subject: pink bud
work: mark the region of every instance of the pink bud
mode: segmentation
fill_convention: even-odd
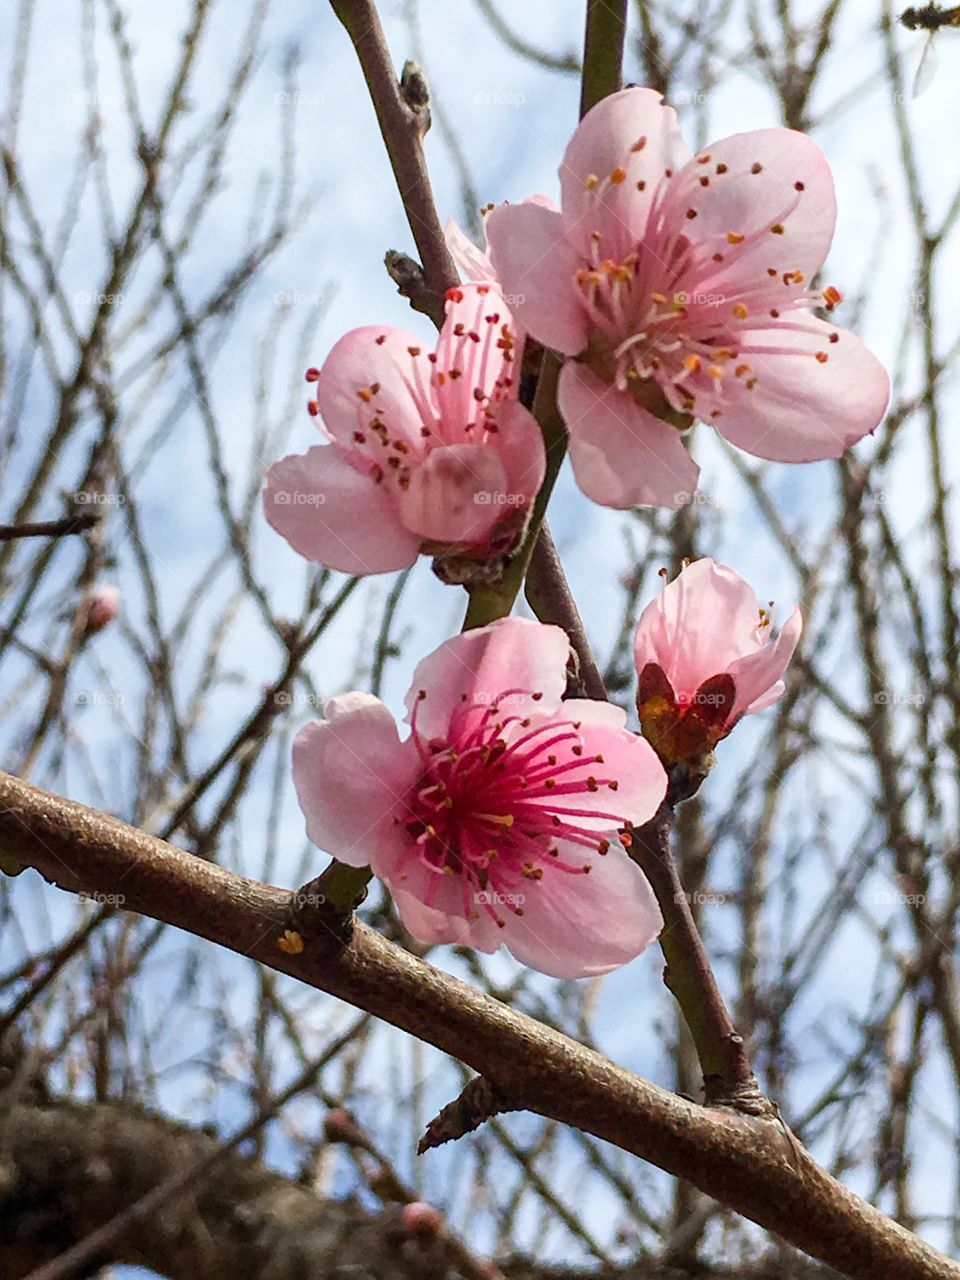
[[[444,1218],[442,1213],[435,1207],[425,1202],[417,1201],[404,1205],[401,1211],[401,1219],[403,1227],[407,1232],[425,1237],[434,1237],[440,1234],[444,1225]]]
[[[92,594],[86,624],[88,633],[94,633],[100,631],[117,616],[121,599],[119,588],[112,585],[104,585],[96,588]]]
[[[332,1108],[327,1112],[324,1122],[324,1132],[326,1140],[331,1143],[340,1142],[353,1142],[357,1132],[355,1123],[347,1111],[343,1108]]]

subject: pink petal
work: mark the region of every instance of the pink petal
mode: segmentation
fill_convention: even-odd
[[[349,331],[334,346],[320,370],[315,396],[323,423],[332,438],[345,446],[352,446],[356,431],[367,432],[374,416],[386,425],[391,439],[400,439],[417,451],[422,447],[421,426],[432,425],[433,414],[425,397],[416,390],[415,362],[422,379],[429,379],[428,346],[417,335],[387,326],[366,326]],[[412,350],[420,352],[419,356],[410,355]]]
[[[797,604],[775,640],[766,644],[755,654],[746,656],[733,662],[727,670],[735,681],[736,697],[731,720],[762,710],[776,702],[784,691],[783,676],[796,648],[802,629],[802,618]]]
[[[890,392],[889,377],[880,362],[854,335],[809,315],[801,316],[802,331],[792,331],[781,324],[743,334],[740,358],[749,364],[758,381],[749,391],[745,379],[727,377],[722,384],[722,417],[712,420],[718,431],[733,444],[758,457],[781,462],[806,462],[837,457],[877,426],[886,410]],[[827,356],[826,363],[816,360],[817,352]],[[777,354],[764,354],[772,348]],[[838,342],[829,340],[836,333]]]
[[[628,88],[605,98],[581,120],[565,152],[560,171],[563,216],[568,240],[588,261],[591,255],[591,234],[596,230],[601,231],[600,256],[621,260],[644,240],[651,206],[667,170],[678,172],[691,155],[681,135],[675,110],[665,105],[660,94],[650,89]],[[610,183],[611,175],[619,170],[626,173],[623,181]]]
[[[543,344],[565,354],[577,354],[585,347],[588,333],[587,321],[575,282],[575,273],[582,264],[579,254],[564,240],[564,225],[562,215],[529,201],[518,205],[501,205],[487,216],[486,225],[491,257],[504,293],[524,329]]]
[[[263,497],[265,517],[298,553],[329,568],[352,574],[374,574],[406,568],[413,564],[419,552],[419,538],[404,527],[387,488],[374,483],[372,478],[351,466],[338,445],[312,447],[303,455],[287,455],[268,470]]]
[[[732,568],[716,564],[711,558],[702,558],[685,567],[644,610],[638,623],[634,643],[635,659],[638,672],[649,662],[655,662],[663,669],[678,697],[692,697],[705,679],[729,670],[734,661],[757,653],[764,644],[759,631],[759,603],[753,590]]]
[[[584,745],[584,759],[601,754],[603,763],[586,764],[584,773],[617,780],[616,791],[602,786],[598,791],[590,791],[585,787],[582,795],[572,793],[564,797],[564,804],[604,812],[614,819],[614,830],[626,821],[639,826],[653,818],[665,795],[668,780],[663,768],[649,742],[625,729],[626,717],[622,709],[611,705],[584,699],[568,699],[563,703],[561,717],[580,722]],[[578,823],[590,830],[609,831],[611,826],[602,819],[578,818]],[[578,780],[579,771],[573,771],[564,777],[568,783]]]
[[[696,488],[699,469],[689,456],[676,429],[635,405],[629,396],[601,380],[583,365],[568,360],[561,371],[558,392],[559,406],[569,432],[569,453],[578,485],[587,496],[603,505],[623,510],[639,504],[675,508],[685,503]]]
[[[464,915],[464,891],[460,878],[426,870],[421,863],[409,861],[402,880],[392,875],[387,881],[404,926],[415,938],[426,943],[463,945],[488,953],[495,951],[503,942],[502,931],[484,907],[473,900],[476,890],[467,888],[467,907],[471,914],[469,918]]]
[[[521,355],[522,342],[509,351],[500,344],[505,329],[518,342],[512,311],[496,283],[460,285],[447,297],[445,321],[436,348],[436,377],[432,396],[443,418],[443,439],[449,443],[470,441],[463,428],[478,419],[481,401],[496,400],[502,396],[502,379],[520,375],[512,369]]]
[[[499,700],[504,693],[511,692],[507,709],[512,716],[550,715],[557,711],[566,687],[566,665],[570,641],[562,629],[518,618],[508,617],[448,639],[417,665],[406,701],[409,721],[415,708],[417,730],[425,739],[446,737],[451,719],[467,702],[488,705]],[[427,697],[420,699],[420,691],[426,691]]]
[[[305,816],[309,840],[350,866],[375,866],[397,854],[409,837],[394,821],[394,816],[405,811],[404,798],[417,779],[420,764],[411,743],[400,744],[395,719],[379,700],[364,693],[351,693],[332,700],[325,709],[327,720],[310,723],[299,732],[293,744],[293,776],[299,802]]]
[[[444,228],[444,239],[462,278],[467,281],[480,282],[487,282],[497,279],[488,253],[474,243],[451,217]]]
[[[532,413],[516,400],[511,400],[502,407],[497,420],[498,431],[496,446],[507,477],[507,491],[515,495],[523,495],[529,502],[534,499],[542,485],[545,473],[546,459],[541,430]]]
[[[507,479],[496,449],[488,445],[450,445],[434,448],[421,465],[413,469],[409,485],[399,496],[400,515],[407,528],[414,530],[422,541],[469,544],[479,542],[506,510]]]
[[[519,916],[508,910],[502,913],[505,922],[501,939],[520,962],[556,978],[580,978],[604,973],[630,962],[659,934],[664,923],[649,881],[617,844],[612,844],[606,856],[595,855],[574,844],[559,842],[561,860],[572,867],[591,866],[589,874],[570,874],[545,866],[542,880],[521,880],[523,916]]]
[[[707,147],[676,176],[661,216],[695,237],[708,270],[695,283],[701,291],[734,293],[738,287],[750,288],[763,278],[768,267],[775,267],[778,274],[799,269],[809,282],[824,263],[833,235],[836,217],[834,185],[829,165],[818,145],[805,134],[783,128],[772,128],[733,135]],[[724,264],[718,268],[708,261],[707,246],[723,253]],[[728,240],[728,233],[744,239],[735,245]]]

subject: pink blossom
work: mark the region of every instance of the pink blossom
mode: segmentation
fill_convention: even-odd
[[[798,642],[802,625],[800,610],[796,605],[775,641],[770,640],[770,612],[761,608],[751,587],[732,569],[705,557],[687,566],[642,613],[635,635],[635,658],[639,681],[638,705],[643,732],[665,761],[679,761],[708,750],[729,733],[740,718],[770,706],[785,692],[782,678]]]
[[[440,1234],[444,1226],[444,1217],[440,1210],[427,1202],[416,1201],[402,1205],[401,1213],[401,1220],[404,1231],[425,1237],[434,1237]]]
[[[681,137],[675,112],[653,90],[632,88],[607,97],[587,114],[574,133],[560,168],[562,211],[526,204],[499,206],[485,220],[491,256],[502,289],[515,300],[517,319],[532,337],[566,355],[558,392],[577,483],[590,498],[621,509],[637,504],[678,507],[695,491],[698,471],[680,436],[697,418],[715,427],[729,442],[761,458],[792,463],[836,457],[879,424],[890,394],[887,372],[854,335],[810,314],[811,307],[833,308],[840,299],[837,289],[810,290],[829,248],[835,223],[834,187],[828,164],[815,142],[800,133],[776,127],[731,136],[692,156]]]
[[[451,289],[436,352],[428,350],[416,336],[397,329],[367,326],[348,333],[334,347],[321,370],[308,370],[308,380],[316,383],[315,399],[309,406],[330,443],[281,459],[268,472],[264,500],[267,519],[300,554],[334,569],[363,575],[410,567],[420,553],[486,558],[508,553],[519,540],[545,471],[541,432],[529,411],[517,402],[514,372],[517,353],[511,312],[493,284]]]
[[[652,889],[616,839],[622,826],[649,821],[663,797],[667,779],[649,744],[626,730],[624,712],[608,704],[581,699],[563,700],[569,644],[562,629],[511,617],[449,639],[418,665],[406,702],[411,734],[401,742],[394,717],[377,698],[358,692],[335,698],[325,707],[326,720],[305,726],[294,743],[294,780],[310,840],[347,865],[368,866],[389,886],[406,929],[423,942],[464,944],[491,953],[503,942],[519,961],[559,978],[603,973],[631,960],[659,933],[662,922]]]
[[[95,588],[91,595],[86,618],[86,629],[88,633],[98,632],[115,619],[119,611],[121,595],[119,588],[113,585],[104,584]]]

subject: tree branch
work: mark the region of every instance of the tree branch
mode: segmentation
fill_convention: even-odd
[[[960,1266],[872,1208],[828,1175],[804,1150],[792,1147],[778,1121],[695,1105],[635,1076],[574,1041],[433,968],[357,922],[346,940],[337,936],[311,938],[298,954],[285,953],[277,944],[290,924],[293,893],[246,878],[190,855],[105,815],[0,773],[0,849],[68,891],[121,894],[124,907],[211,941],[350,1002],[465,1062],[529,1110],[600,1137],[676,1175],[855,1280],[960,1280]]]

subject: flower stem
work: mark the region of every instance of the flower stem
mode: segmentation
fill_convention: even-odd
[[[756,1115],[774,1115],[774,1108],[759,1089],[743,1038],[737,1033],[716,982],[672,854],[670,839],[674,821],[673,808],[665,802],[656,816],[643,826],[633,829],[629,854],[644,872],[653,887],[665,921],[659,940],[666,963],[664,982],[676,1000],[693,1039],[704,1079],[705,1101],[711,1105],[726,1105]]]
[[[627,20],[627,0],[587,0],[586,23],[580,109],[581,119],[598,101],[622,88],[622,66]]]

